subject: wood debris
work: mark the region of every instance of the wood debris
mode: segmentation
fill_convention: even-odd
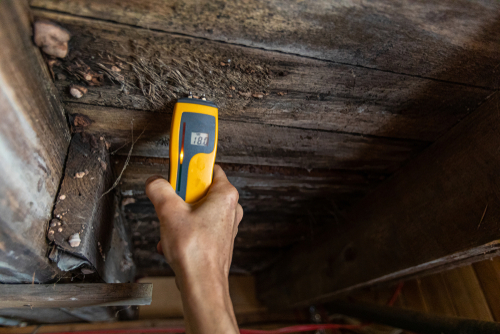
[[[255,93],[251,95],[253,96],[252,97],[259,99],[261,99],[265,96],[261,93]]]
[[[70,246],[74,248],[79,246],[81,242],[81,240],[79,234],[80,233],[73,233],[68,240],[68,242],[70,245]]]
[[[107,163],[104,161],[100,161],[100,164],[103,170],[106,171],[107,167]]]
[[[74,85],[70,86],[70,93],[73,97],[78,99],[82,97],[88,92],[88,89],[82,86],[77,85]]]
[[[69,32],[56,24],[49,21],[41,20],[34,23],[34,41],[37,46],[41,48],[43,52],[51,56],[61,58],[65,58],[68,53],[68,41],[70,40],[71,36]]]
[[[282,96],[287,95],[287,92],[278,92],[277,94],[278,96]]]
[[[242,91],[238,92],[239,95],[245,97],[251,97],[252,95],[252,93],[250,92],[240,92]]]
[[[80,179],[84,177],[86,174],[86,172],[82,171],[83,172],[78,172],[75,174],[75,178],[80,178]]]
[[[104,82],[104,75],[96,72],[90,68],[91,67],[86,64],[81,59],[77,58],[74,62],[69,65],[65,67],[66,71],[73,75],[78,79],[84,81],[91,86],[102,86]]]
[[[129,204],[132,204],[136,202],[136,199],[133,197],[127,197],[122,200],[121,205],[123,207]]]
[[[81,114],[72,114],[72,131],[75,133],[79,133],[83,132],[86,127],[90,126],[93,122],[88,116]]]

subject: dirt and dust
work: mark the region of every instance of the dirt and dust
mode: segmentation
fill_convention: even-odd
[[[224,47],[220,51],[212,46],[208,49],[199,47],[189,39],[173,38],[167,37],[155,39],[133,39],[134,36],[122,41],[112,43],[106,39],[106,35],[94,37],[94,43],[86,43],[88,36],[76,32],[72,42],[72,50],[67,60],[60,66],[74,79],[87,84],[91,91],[93,87],[117,86],[115,98],[120,98],[141,95],[146,99],[150,109],[159,110],[171,109],[176,98],[188,96],[189,92],[199,96],[205,94],[208,99],[214,101],[221,108],[237,110],[248,104],[250,99],[261,99],[268,94],[267,90],[273,74],[266,64],[241,53],[230,55]],[[85,34],[84,30],[80,33]]]

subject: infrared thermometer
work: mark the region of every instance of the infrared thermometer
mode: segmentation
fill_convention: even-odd
[[[218,107],[213,102],[201,99],[190,98],[180,98],[175,105],[171,124],[169,153],[170,159],[170,175],[169,182],[179,196],[188,203],[194,203],[201,199],[207,192],[212,180],[218,140]]]

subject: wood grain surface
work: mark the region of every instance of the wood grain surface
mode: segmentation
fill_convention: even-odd
[[[151,301],[153,289],[152,284],[132,284],[128,283],[116,284],[92,283],[82,283],[78,284],[50,284],[46,285],[42,284],[32,285],[17,284],[0,286],[0,308],[13,307],[27,307],[35,308],[44,307],[48,308],[53,307],[76,307],[95,306],[148,305]]]
[[[261,165],[298,167],[310,169],[316,168],[333,169],[368,170],[387,173],[395,171],[402,163],[428,145],[427,142],[399,140],[339,133],[279,127],[254,123],[219,120],[219,138],[216,162]],[[136,141],[132,152],[135,156],[158,157],[169,157],[169,135],[171,114],[167,113],[130,110],[73,103],[67,103],[66,110],[71,115],[79,114],[87,116],[92,122],[86,131],[97,136],[104,136],[111,145],[111,151],[125,156],[129,153],[132,140]]]
[[[70,137],[62,105],[59,100],[40,51],[34,45],[31,38],[31,22],[29,8],[26,1],[1,1],[0,6],[0,84],[0,147],[0,190],[2,199],[0,203],[0,283],[47,282],[59,272],[49,262],[46,256],[47,249],[46,230],[61,177]]]
[[[76,133],[71,140],[64,174],[53,213],[53,217],[46,236],[60,249],[82,259],[82,263],[88,262],[91,268],[97,270],[103,278],[106,256],[111,245],[111,239],[113,227],[113,194],[104,194],[113,185],[113,174],[110,164],[109,156],[104,139],[83,133]],[[81,241],[77,246],[72,246],[69,241],[74,234],[78,234]]]
[[[434,268],[452,266],[457,262],[489,253],[492,257],[498,250],[499,231],[497,227],[499,202],[497,172],[500,162],[496,153],[498,146],[500,123],[498,116],[500,97],[497,93],[476,112],[425,151],[416,159],[398,172],[346,212],[344,228],[332,228],[319,239],[299,245],[287,254],[271,269],[259,275],[260,297],[270,305],[286,306],[310,303],[330,298],[339,292],[381,281],[415,275]]]
[[[35,16],[60,23],[72,33],[71,47],[69,57],[53,66],[58,79],[56,84],[64,101],[130,109],[171,111],[175,98],[184,97],[191,91],[198,95],[204,93],[219,106],[221,119],[299,128],[428,141],[435,140],[470,112],[491,93],[491,89],[486,89],[340,64],[273,52],[159,32],[45,11],[35,10]],[[104,76],[101,84],[88,86],[88,93],[78,100],[69,95],[69,86],[80,78],[76,72],[83,69],[81,63]],[[251,94],[262,94],[262,98],[253,98]],[[110,71],[113,65],[121,72]]]
[[[488,87],[498,87],[498,76],[491,75],[499,63],[498,52],[500,37],[499,4],[496,0],[484,1],[451,0],[439,1],[406,1],[395,3],[389,0],[366,1],[354,0],[335,2],[324,0],[319,1],[281,0],[251,1],[191,1],[187,0],[168,2],[158,0],[145,2],[138,0],[119,1],[77,0],[68,1],[48,0],[31,0],[31,6],[87,17],[158,31],[163,31],[252,47],[289,53],[363,67]]]

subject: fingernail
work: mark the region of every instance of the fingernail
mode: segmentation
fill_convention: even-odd
[[[162,178],[165,179],[160,175],[152,175],[154,176],[150,176],[145,182],[146,186],[152,182],[158,179]]]

